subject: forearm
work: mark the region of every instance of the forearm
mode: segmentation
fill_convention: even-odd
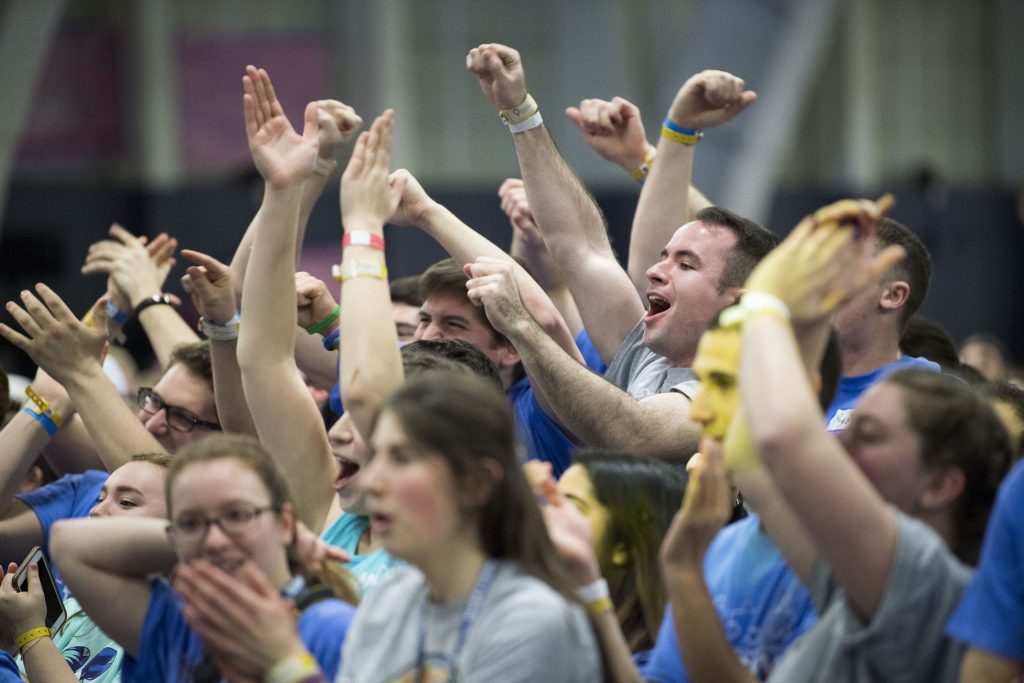
[[[694,146],[683,145],[663,137],[659,142],[655,161],[641,191],[631,232],[627,271],[638,292],[645,292],[647,285],[646,270],[660,259],[660,253],[676,230],[689,220],[689,192],[679,192],[680,188],[690,187],[694,150]]]
[[[78,569],[85,568],[131,579],[145,579],[154,573],[167,574],[176,563],[176,555],[166,531],[167,520],[162,518],[107,518],[63,519],[54,525],[51,532],[51,555],[57,559],[58,566],[76,595],[80,592],[73,586],[89,580]]]
[[[339,381],[343,406],[351,415],[357,430],[368,439],[378,415],[387,397],[400,386],[404,379],[404,373],[396,329],[390,315],[381,315],[390,309],[390,292],[387,279],[373,277],[352,277],[341,286],[340,350]],[[384,257],[380,250],[368,246],[352,245],[343,250],[343,265],[359,261],[382,261]],[[382,236],[383,225],[353,224],[346,226],[346,231],[364,230]]]
[[[198,342],[200,339],[196,331],[189,326],[172,306],[166,305],[154,305],[145,309],[139,314],[138,319],[150,343],[160,367],[165,370],[169,367],[171,354],[177,346]],[[132,301],[133,310],[140,301]]]
[[[138,453],[163,452],[164,449],[125,403],[110,380],[104,375],[101,368],[97,365],[78,374],[65,385],[76,407],[106,469],[111,472],[129,461],[131,456]]]
[[[44,447],[43,452],[50,465],[58,475],[81,472],[90,469],[101,469],[105,467],[78,413],[66,417],[56,435],[50,439]]]
[[[44,637],[29,645],[22,654],[27,680],[31,683],[79,683],[79,679],[71,670],[63,655],[56,647],[51,638]]]
[[[607,666],[606,674],[609,683],[643,683],[644,679],[637,667],[629,647],[622,632],[617,616],[613,610],[607,610],[592,617],[592,624]]]
[[[46,443],[51,439],[39,421],[20,410],[0,432],[0,451],[3,455],[0,459],[0,517],[8,510],[22,482]]]
[[[423,215],[420,227],[442,245],[455,261],[463,265],[474,262],[477,257],[484,256],[505,260],[513,264],[516,275],[516,280],[524,305],[545,331],[554,338],[557,343],[578,362],[583,362],[568,326],[557,309],[537,282],[502,249],[461,221],[445,207],[435,203]]]
[[[338,380],[338,352],[324,349],[321,334],[309,335],[302,327],[295,327],[295,361],[297,366],[314,386],[326,390],[330,390]]]
[[[518,230],[514,235],[510,251],[510,256],[523,260],[535,280],[561,315],[573,338],[584,328],[578,309],[559,268],[555,264],[553,258],[545,245],[540,242],[527,242],[520,237]]]
[[[257,432],[244,395],[240,370],[237,360],[237,339],[232,340],[210,340],[211,360],[215,399],[219,421],[224,432],[246,434],[255,436]]]
[[[700,435],[699,427],[689,419],[688,400],[680,394],[639,401],[585,367],[572,362],[533,321],[522,321],[508,335],[518,350],[528,375],[536,388],[546,396],[559,421],[585,445],[646,453],[671,460],[683,461],[696,451]]]
[[[759,680],[741,663],[726,636],[704,580],[701,567],[665,571],[665,581],[681,656],[688,676],[695,683],[755,683]]]
[[[294,330],[297,319],[294,289],[294,259],[296,248],[295,227],[298,217],[302,185],[282,189],[266,188],[264,203],[249,229],[255,233],[244,285],[241,312],[242,326],[237,348],[239,364],[245,372],[248,367],[277,362],[294,357]]]

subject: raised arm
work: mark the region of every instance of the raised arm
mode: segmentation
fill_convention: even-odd
[[[115,222],[108,232],[113,239],[100,241],[91,246],[85,264],[82,269],[83,274],[106,273],[128,306],[127,312],[134,312],[147,336],[162,369],[167,369],[172,351],[178,346],[198,341],[198,335],[181,317],[172,305],[150,305],[139,308],[145,302],[165,296],[162,288],[174,260],[169,258],[158,261],[153,258],[144,240],[136,237]],[[174,243],[165,235],[161,235],[153,243],[162,244]]]
[[[312,172],[317,152],[317,103],[307,105],[303,135],[296,132],[285,116],[266,72],[249,66],[243,79],[246,128],[253,160],[265,181],[265,202],[253,222],[254,239],[244,286],[237,352],[245,396],[260,439],[281,464],[288,477],[300,519],[312,529],[320,531],[334,495],[329,484],[335,472],[326,433],[318,411],[294,363],[294,342],[297,316],[294,291],[294,269],[297,234],[304,180]]]
[[[100,359],[106,342],[106,311],[102,301],[93,309],[94,329],[77,319],[55,292],[42,283],[36,285],[37,297],[24,290],[21,295],[23,308],[9,301],[6,308],[24,330],[24,335],[0,323],[0,335],[27,353],[33,360],[66,389],[85,425],[101,459],[109,472],[125,464],[133,453],[160,452],[164,449],[120,397],[116,388],[103,372]]]
[[[405,380],[396,329],[390,315],[390,297],[383,248],[383,228],[385,220],[397,210],[406,180],[402,176],[389,183],[389,171],[393,118],[393,111],[389,109],[376,119],[369,131],[360,135],[347,168],[342,176],[341,193],[342,226],[351,244],[343,249],[341,267],[341,347],[340,380],[342,401],[359,433],[363,435],[372,434],[374,425],[385,400]]]
[[[574,338],[583,328],[582,319],[560,269],[556,264],[530,211],[523,181],[515,178],[508,178],[501,185],[498,193],[501,200],[501,208],[509,217],[513,232],[509,255],[524,262],[530,273],[561,314]]]
[[[512,134],[530,206],[548,247],[562,268],[587,330],[603,359],[608,363],[629,332],[643,316],[644,305],[626,273],[619,264],[608,240],[603,216],[593,199],[562,157],[537,114],[513,125],[515,130],[531,126]],[[485,44],[471,50],[467,57],[467,66],[478,78],[483,92],[494,105],[514,121],[520,116],[511,112],[527,113],[534,108],[528,94],[519,53],[504,45]]]
[[[859,614],[868,620],[874,615],[887,582],[898,539],[897,522],[888,505],[838,443],[825,432],[823,419],[789,323],[768,307],[756,307],[744,323],[740,387],[753,443],[779,488]],[[873,230],[882,210],[872,202],[849,202],[818,212],[815,218],[805,219],[777,251],[766,258],[749,278],[746,290],[775,297],[787,305],[795,325],[808,325],[822,320],[842,301],[901,258],[901,247],[889,248],[875,256]]]
[[[249,434],[255,436],[256,430],[244,396],[240,371],[237,359],[237,338],[240,325],[236,309],[236,300],[231,284],[229,267],[206,254],[191,250],[183,250],[181,254],[195,265],[189,267],[181,280],[182,286],[191,297],[194,305],[201,316],[201,323],[209,340],[215,401],[220,424],[224,432]]]
[[[123,646],[126,653],[137,657],[140,636],[150,600],[150,574],[169,572],[177,559],[165,530],[166,519],[109,517],[104,518],[62,520],[54,525],[51,532],[51,555],[55,558],[63,580],[85,610],[101,629]]]
[[[691,219],[690,192],[680,192],[679,188],[691,186],[693,159],[699,131],[719,125],[732,119],[756,100],[756,93],[744,89],[744,80],[725,72],[710,70],[693,75],[679,90],[669,110],[657,148],[657,160],[652,165],[640,196],[631,232],[628,270],[631,280],[640,292],[646,288],[646,270],[659,260],[659,254],[675,230]],[[697,131],[697,134],[679,134],[678,130]],[[677,129],[671,131],[669,124]]]
[[[730,486],[725,474],[720,444],[706,437],[701,443],[701,452],[688,467],[689,478],[682,507],[675,517],[662,543],[659,558],[673,617],[679,649],[689,678],[696,683],[753,683],[758,680],[739,660],[728,639],[704,579],[704,558],[712,540],[729,518],[732,506]]]
[[[512,267],[526,307],[545,331],[555,339],[556,343],[581,364],[583,360],[575,344],[574,338],[559,311],[537,282],[499,247],[460,220],[449,210],[429,197],[418,182],[408,171],[401,169],[392,174],[393,182],[402,181],[404,185],[400,206],[389,222],[398,225],[415,225],[431,236],[445,248],[455,261],[464,266],[481,256],[503,260]]]
[[[676,392],[660,394],[637,401],[617,387],[571,359],[540,327],[523,305],[507,262],[481,257],[468,268],[471,278],[467,284],[469,297],[477,305],[482,305],[493,326],[509,338],[516,347],[524,366],[534,385],[544,393],[559,421],[586,445],[647,453],[670,460],[685,460],[695,451],[699,438],[699,427],[689,419],[689,398]]]

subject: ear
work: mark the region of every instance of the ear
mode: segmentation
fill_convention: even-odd
[[[503,352],[500,365],[499,370],[503,367],[513,367],[521,361],[520,355],[514,345],[506,338],[502,338],[498,343]]]
[[[919,505],[923,510],[934,511],[947,507],[958,498],[963,491],[966,479],[963,471],[958,467],[950,465],[931,467],[927,486],[920,496]]]
[[[731,287],[725,290],[722,295],[724,297],[728,300],[726,307],[738,304],[741,298],[745,292],[745,288],[741,286]]]
[[[908,283],[904,281],[894,281],[886,283],[884,287],[881,299],[879,305],[884,309],[888,311],[896,310],[903,307],[909,299],[910,287]]]
[[[294,507],[291,502],[284,502],[278,515],[278,522],[283,544],[288,545],[294,543],[296,536],[296,520]]]
[[[493,458],[486,457],[480,460],[478,471],[474,475],[469,487],[461,496],[465,505],[469,508],[474,509],[482,506],[491,496],[497,483],[503,479],[505,474],[499,463]]]

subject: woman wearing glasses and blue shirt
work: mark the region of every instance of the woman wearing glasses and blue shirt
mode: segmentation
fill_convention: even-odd
[[[253,438],[223,435],[204,439],[178,452],[169,468],[167,478],[168,522],[160,520],[68,520],[54,526],[52,544],[65,581],[94,620],[124,647],[123,681],[261,680],[264,675],[302,665],[308,651],[322,670],[333,676],[339,665],[341,647],[354,611],[351,605],[333,597],[333,591],[301,567],[296,551],[296,520],[285,480],[269,455]],[[233,650],[224,635],[224,614],[237,611],[244,613],[245,645]],[[174,588],[165,578],[149,578],[175,568]],[[295,657],[297,632],[302,645]],[[287,617],[299,610],[298,623]],[[350,596],[350,586],[341,587]]]

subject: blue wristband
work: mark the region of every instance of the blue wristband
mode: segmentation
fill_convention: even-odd
[[[323,338],[322,343],[325,349],[329,351],[337,351],[340,345],[340,326],[332,330],[328,335]]]
[[[22,411],[34,417],[44,429],[51,437],[55,435],[58,429],[57,425],[53,421],[49,416],[36,412],[25,406]]]
[[[108,300],[106,304],[106,309],[108,317],[116,323],[122,325],[124,325],[129,320],[129,313],[118,308],[112,301]]]
[[[683,135],[692,136],[699,135],[700,131],[693,129],[685,128],[674,123],[670,118],[666,118],[663,123],[664,126],[670,130]]]

